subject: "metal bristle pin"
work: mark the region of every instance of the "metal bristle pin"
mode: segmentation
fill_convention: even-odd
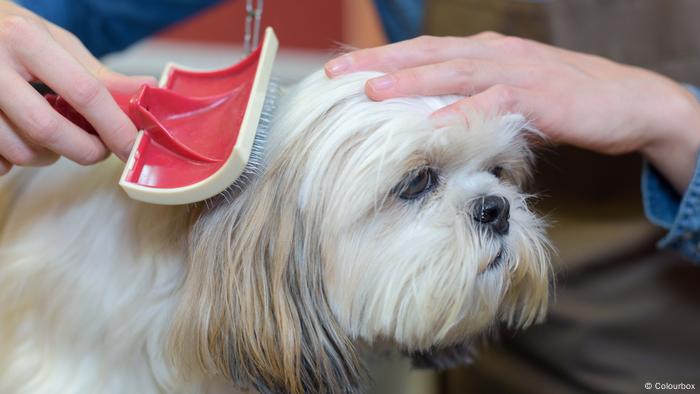
[[[262,172],[265,148],[269,129],[272,116],[277,104],[276,102],[280,94],[280,89],[279,85],[275,80],[271,80],[268,85],[265,99],[248,161],[242,173],[230,187],[223,191],[220,195],[228,200],[244,190],[246,186]],[[259,41],[261,19],[263,8],[263,0],[246,0],[246,12],[244,42],[244,53],[247,57],[258,45]]]
[[[276,101],[280,94],[280,89],[279,85],[275,80],[271,80],[268,85],[264,103],[248,162],[242,174],[231,187],[242,189],[251,179],[259,174],[263,164],[264,147],[267,139],[268,131],[273,112],[277,105]],[[263,10],[264,0],[246,0],[246,14],[244,44],[244,50],[246,55],[250,54],[259,44],[261,20]]]
[[[247,55],[251,53],[253,49],[257,47],[259,42],[261,19],[263,8],[263,0],[257,0],[254,8],[254,0],[247,0],[246,5],[245,34],[244,32],[244,54]]]
[[[268,85],[265,100],[247,163],[242,173],[237,179],[224,193],[229,194],[235,194],[241,191],[254,179],[260,176],[264,167],[265,151],[266,143],[274,112],[278,104],[278,100],[281,95],[282,89],[277,81],[271,80]]]
[[[281,89],[279,83],[273,79],[269,83],[267,87],[265,99],[248,160],[244,170],[234,183],[220,194],[224,199],[235,198],[236,195],[244,190],[247,185],[254,179],[260,176],[264,167],[264,157],[268,134],[274,111],[278,105],[277,101],[281,94]],[[247,0],[246,5],[246,14],[244,44],[244,51],[247,56],[258,46],[259,40],[261,19],[263,6],[263,0],[257,0],[255,8],[253,4],[255,0]]]

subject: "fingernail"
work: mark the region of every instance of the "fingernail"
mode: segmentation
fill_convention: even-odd
[[[130,143],[128,149],[121,152],[118,152],[117,155],[123,162],[127,162],[129,157],[130,157],[132,149],[133,149],[133,143],[134,142]]]
[[[347,55],[345,55],[338,58],[332,60],[328,62],[326,69],[327,70],[327,74],[331,77],[337,76],[346,72],[350,70],[351,61]]]
[[[377,91],[388,90],[394,86],[394,78],[390,76],[386,75],[381,77],[370,80],[369,84],[373,91]]]

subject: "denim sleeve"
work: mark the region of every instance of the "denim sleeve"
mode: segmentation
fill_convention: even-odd
[[[645,213],[651,222],[670,231],[658,243],[658,248],[678,251],[696,262],[700,262],[700,157],[697,162],[693,177],[684,195],[680,196],[666,180],[648,162],[644,163],[642,175],[642,191]],[[690,86],[688,88],[700,99],[700,89]]]
[[[197,12],[221,0],[14,0],[18,4],[31,10],[46,19],[74,33],[92,53],[98,56],[123,49],[129,45]]]

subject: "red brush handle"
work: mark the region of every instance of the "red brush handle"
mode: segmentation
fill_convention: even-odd
[[[67,119],[82,129],[91,134],[97,135],[97,133],[93,126],[88,122],[86,118],[77,111],[62,97],[54,93],[46,93],[44,96],[53,109]],[[129,115],[129,101],[131,100],[131,96],[125,96],[112,92],[113,97],[121,109],[125,114]],[[38,90],[43,89],[40,85],[37,89]]]
[[[80,128],[91,134],[97,135],[97,133],[93,126],[65,100],[62,97],[52,93],[49,93],[44,96],[48,102],[54,109],[57,112]]]
[[[163,125],[163,121],[167,122],[168,118],[189,117],[206,110],[216,109],[225,101],[231,98],[230,95],[216,96],[205,98],[191,98],[178,95],[170,91],[144,85],[134,97],[112,93],[113,97],[124,113],[128,116],[138,129],[147,131],[154,140],[171,151],[191,160],[207,163],[218,163],[221,159],[201,154],[177,138]],[[70,121],[90,134],[98,135],[93,126],[62,97],[53,93],[47,93],[43,95],[49,104],[60,114]],[[171,105],[170,112],[165,113],[156,111],[158,115],[152,113],[149,109],[153,104],[154,100],[162,105]]]

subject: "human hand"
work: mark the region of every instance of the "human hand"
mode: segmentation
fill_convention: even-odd
[[[326,73],[331,77],[354,71],[367,70],[383,71],[389,74],[367,81],[366,92],[371,99],[381,100],[402,96],[456,94],[469,96],[433,114],[439,121],[443,115],[466,117],[474,111],[493,113],[519,112],[528,116],[535,126],[552,140],[607,154],[619,154],[638,151],[650,160],[679,191],[684,191],[692,175],[700,145],[700,105],[693,95],[672,80],[647,70],[619,64],[597,56],[574,52],[523,39],[488,32],[468,37],[423,37],[381,47],[355,51],[326,63]]]
[[[80,164],[92,164],[106,158],[110,150],[123,160],[127,159],[137,131],[132,122],[118,106],[110,93],[123,95],[135,93],[144,83],[155,84],[155,79],[151,77],[127,77],[111,71],[94,58],[74,35],[9,1],[0,0],[0,98],[0,175],[9,171],[13,165],[30,166],[49,165],[62,155]],[[68,121],[55,111],[42,96],[31,87],[30,81],[42,81],[64,98],[93,125],[99,136],[91,135]]]

